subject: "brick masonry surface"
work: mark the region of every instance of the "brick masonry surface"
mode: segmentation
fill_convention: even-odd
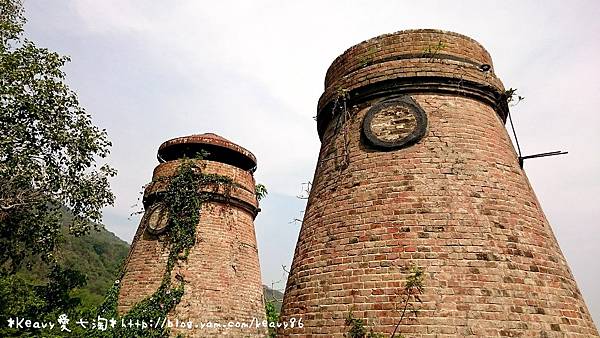
[[[192,320],[195,324],[213,322],[217,323],[242,322],[250,323],[254,317],[261,321],[265,319],[265,315],[260,271],[253,220],[256,214],[234,204],[223,201],[211,200],[203,204],[199,224],[197,225],[196,244],[190,251],[187,262],[182,262],[175,266],[172,276],[181,276],[185,281],[185,292],[180,302],[168,317],[171,319]],[[161,282],[169,252],[158,236],[152,235],[146,231],[146,225],[143,219],[134,238],[125,268],[125,274],[121,282],[118,307],[120,313],[124,313],[136,303],[155,292]],[[224,175],[231,178],[237,185],[227,196],[246,202],[249,206],[258,207],[255,195],[255,182],[251,172],[227,164],[210,161],[197,161],[203,168],[204,173]],[[264,337],[266,331],[262,329],[197,329],[172,330],[172,335],[180,333],[187,337]],[[154,171],[153,182],[159,178],[172,176],[181,162],[174,160],[158,165]],[[146,197],[165,189],[164,184],[149,184],[145,192]],[[216,193],[223,195],[223,190]],[[146,210],[150,210],[151,206],[147,206]]]
[[[524,172],[521,168],[497,106],[475,96],[441,89],[435,85],[397,94],[410,95],[427,113],[426,135],[414,145],[390,151],[381,151],[370,146],[361,131],[363,119],[369,108],[390,94],[372,95],[362,100],[348,100],[346,109],[321,111],[330,103],[354,88],[360,90],[384,80],[408,79],[416,82],[433,78],[440,83],[446,78],[468,78],[501,97],[504,88],[491,69],[483,72],[481,64],[492,65],[489,54],[474,40],[455,33],[430,30],[415,30],[386,35],[369,40],[349,49],[333,63],[327,74],[325,91],[319,103],[319,119],[327,119],[321,134],[322,143],[319,158],[284,297],[282,320],[292,317],[303,317],[304,327],[279,331],[281,337],[343,337],[348,330],[345,320],[351,310],[354,317],[364,319],[367,327],[390,336],[400,317],[404,285],[410,266],[418,265],[425,271],[424,290],[416,319],[410,316],[401,323],[400,333],[407,337],[599,337],[577,285]],[[435,56],[427,52],[441,45]]]

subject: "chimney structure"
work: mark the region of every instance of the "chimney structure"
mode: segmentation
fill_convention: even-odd
[[[147,186],[144,193],[145,212],[133,241],[125,266],[118,299],[118,312],[124,314],[137,304],[155,293],[163,281],[168,263],[170,251],[167,240],[172,222],[163,198],[169,182],[176,175],[183,161],[191,161],[208,177],[219,177],[230,182],[229,186],[209,185],[202,187],[197,193],[209,198],[201,204],[199,220],[195,230],[195,245],[190,248],[186,259],[177,261],[170,275],[174,285],[183,280],[184,292],[180,301],[167,316],[172,321],[192,321],[195,327],[170,330],[173,335],[179,333],[187,337],[264,337],[266,328],[240,328],[243,323],[249,324],[254,320],[265,320],[265,312],[257,246],[253,221],[259,211],[253,174],[256,167],[256,158],[251,152],[215,134],[208,133],[176,138],[163,143],[158,150],[159,165],[154,169],[152,183]],[[233,327],[223,327],[232,321]]]
[[[353,46],[336,59],[327,71],[324,91],[318,103],[317,126],[321,149],[285,292],[281,320],[302,317],[304,326],[279,331],[282,337],[345,337],[353,324],[346,318],[362,319],[366,330],[390,336],[397,326],[396,336],[419,337],[598,337],[597,331],[573,276],[519,161],[506,129],[509,94],[495,73],[490,55],[479,43],[464,35],[436,30],[410,30],[379,36]],[[410,311],[404,314],[407,277],[411,275],[411,266],[423,270],[421,302],[411,299],[408,308],[417,310],[416,318]]]

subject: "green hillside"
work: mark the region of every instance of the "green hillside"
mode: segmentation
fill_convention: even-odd
[[[67,234],[67,229],[63,228],[63,239],[59,245],[56,255],[57,259],[63,266],[77,270],[87,276],[87,282],[85,286],[73,292],[73,296],[79,297],[82,302],[81,307],[88,308],[101,303],[107,290],[114,282],[123,261],[129,251],[129,244],[119,238],[111,232],[103,228],[98,231],[91,231],[88,235],[77,237]],[[41,285],[46,283],[46,276],[49,268],[40,260],[31,262],[31,270],[23,268],[16,275],[33,285]]]
[[[272,302],[277,312],[280,312],[282,304],[283,298],[283,293],[280,291],[275,289],[271,289],[271,288],[265,285],[263,285],[263,293],[266,301],[268,302]]]
[[[77,238],[72,236],[68,237],[62,246],[62,251],[63,255],[62,259],[65,264],[82,272],[88,277],[88,281],[85,287],[79,291],[79,295],[82,299],[83,305],[95,305],[100,303],[103,299],[107,289],[114,283],[122,263],[129,251],[129,244],[119,238],[111,232],[102,229],[97,232],[93,232],[89,235]]]

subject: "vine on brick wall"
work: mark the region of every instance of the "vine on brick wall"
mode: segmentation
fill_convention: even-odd
[[[424,292],[424,272],[422,268],[417,266],[411,266],[410,271],[405,283],[400,304],[400,317],[393,331],[389,337],[392,338],[403,338],[400,327],[405,318],[411,313],[415,318],[419,310],[414,303],[421,303],[420,295]],[[346,317],[345,324],[348,328],[345,338],[385,338],[384,334],[375,332],[371,327],[367,332],[368,319],[355,318],[351,310]]]
[[[335,160],[335,166],[337,171],[341,172],[349,166],[350,156],[349,150],[350,144],[349,136],[350,128],[348,121],[352,118],[347,106],[349,99],[349,91],[341,87],[337,89],[337,94],[335,98],[331,112],[334,125],[334,135],[341,131],[342,137],[341,154],[338,154],[337,147],[334,151],[334,153],[331,158],[325,158],[323,161],[332,159]],[[337,142],[335,140],[334,147]],[[339,115],[335,115],[339,112]]]
[[[383,334],[374,332],[372,327],[368,332],[367,330],[365,320],[357,318],[355,318],[351,310],[345,320],[345,324],[349,327],[348,331],[345,335],[346,338],[382,338],[386,337]]]
[[[422,57],[427,58],[429,58],[428,62],[433,62],[436,58],[439,52],[446,48],[448,46],[440,40],[437,44],[432,44],[423,49],[422,53]]]
[[[203,166],[199,163],[200,157],[194,160],[183,159],[175,175],[166,179],[168,183],[165,192],[161,194],[162,200],[169,213],[169,224],[166,234],[161,238],[168,247],[169,251],[166,267],[160,286],[154,293],[136,304],[125,314],[120,317],[117,313],[117,304],[120,287],[120,280],[124,274],[123,268],[119,278],[108,292],[104,302],[97,310],[97,315],[106,318],[117,318],[117,324],[114,329],[107,331],[91,331],[85,336],[92,337],[120,337],[124,336],[147,337],[161,337],[168,336],[170,329],[166,327],[150,328],[142,328],[137,326],[122,328],[120,322],[129,323],[130,319],[134,323],[143,321],[150,323],[167,317],[168,313],[180,302],[185,290],[185,282],[182,276],[178,275],[172,276],[174,267],[178,262],[187,260],[190,248],[196,244],[196,228],[200,218],[201,207],[210,197],[210,192],[205,192],[206,188],[212,188],[212,192],[218,192],[222,187],[224,195],[229,196],[231,189],[234,184],[231,178],[220,175],[203,173]]]
[[[390,338],[395,338],[398,331],[398,338],[403,338],[404,336],[400,334],[400,325],[410,312],[416,318],[419,309],[414,305],[417,303],[421,303],[422,301],[420,297],[424,290],[424,286],[423,282],[424,278],[424,271],[421,267],[415,266],[410,267],[410,273],[406,280],[402,297],[402,308],[401,315]]]

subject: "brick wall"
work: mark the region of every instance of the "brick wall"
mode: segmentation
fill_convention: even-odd
[[[481,97],[442,89],[445,78],[467,78],[501,98],[504,88],[491,70],[483,72],[477,64],[492,64],[489,55],[477,42],[458,34],[438,31],[418,30],[387,35],[369,40],[350,49],[336,60],[327,73],[326,88],[319,105],[322,146],[284,298],[282,318],[303,317],[305,328],[281,331],[283,337],[343,337],[348,330],[344,322],[350,310],[355,318],[362,318],[377,332],[391,334],[400,316],[403,289],[409,266],[418,265],[425,271],[425,289],[417,318],[402,322],[400,333],[408,337],[597,337],[598,333],[550,227],[522,169],[503,123],[502,109]],[[390,151],[377,150],[366,142],[361,130],[363,119],[371,107],[390,95],[390,86],[366,96],[344,99],[347,109],[325,110],[334,100],[339,108],[339,91],[359,93],[380,82],[401,79],[409,81],[426,78],[428,85],[417,88],[398,87],[395,94],[409,95],[427,113],[426,135],[414,145]],[[419,52],[440,42],[450,47],[440,50],[436,58]],[[365,51],[375,55],[370,63],[363,60]]]
[[[202,205],[200,220],[197,226],[196,244],[190,251],[187,261],[176,264],[171,276],[182,276],[185,281],[185,292],[180,302],[168,317],[171,319],[192,320],[196,323],[213,321],[226,324],[230,321],[250,323],[254,317],[261,321],[265,318],[260,269],[253,221],[256,213],[229,200],[210,200]],[[132,244],[131,251],[127,262],[119,296],[119,312],[124,313],[136,303],[155,292],[161,282],[169,252],[158,236],[149,234],[146,230],[146,224],[142,220]],[[223,175],[231,178],[237,185],[227,194],[229,199],[241,201],[254,208],[258,207],[255,195],[255,182],[251,172],[227,164],[210,161],[197,161],[203,168],[203,173]],[[197,329],[172,330],[172,334],[182,333],[187,337],[264,337],[266,331],[262,329]],[[178,160],[161,163],[154,171],[153,181],[160,177],[168,177],[173,175],[180,164]],[[150,184],[144,194],[148,198],[165,189],[165,184]],[[210,190],[218,195],[225,195],[222,190],[216,191]],[[152,205],[147,205],[146,210],[150,209]]]

